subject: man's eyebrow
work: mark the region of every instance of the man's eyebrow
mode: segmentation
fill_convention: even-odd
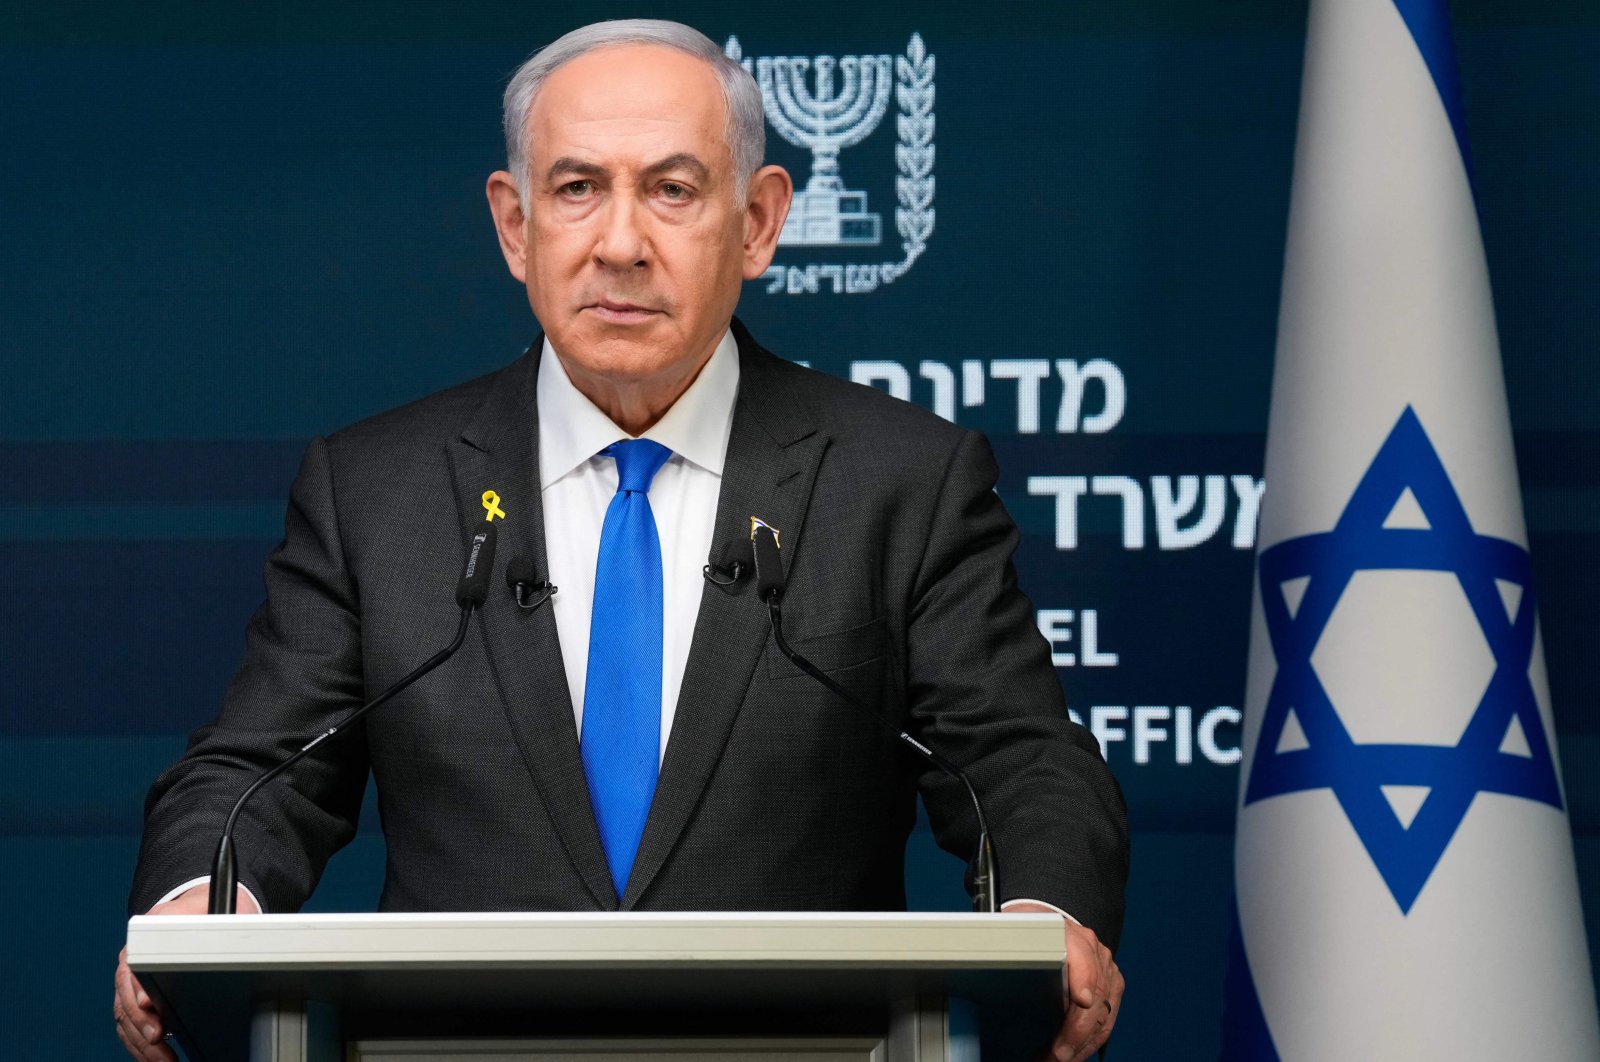
[[[711,170],[693,153],[679,152],[666,157],[645,168],[644,173],[648,175],[656,175],[676,170],[685,170],[701,181],[708,180]]]
[[[677,170],[688,171],[695,179],[703,182],[710,178],[710,169],[695,155],[688,152],[677,152],[649,165],[642,171],[645,176],[653,176]],[[594,179],[605,176],[608,171],[603,165],[568,156],[564,156],[555,160],[547,170],[547,180],[553,180],[563,177]]]
[[[588,162],[573,157],[563,156],[554,161],[547,171],[547,179],[553,179],[564,176],[584,178],[592,178],[603,176],[605,172],[604,168],[596,163]]]

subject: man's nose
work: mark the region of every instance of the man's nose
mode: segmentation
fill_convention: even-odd
[[[595,246],[595,256],[598,263],[611,269],[629,269],[646,265],[648,242],[644,227],[647,219],[643,217],[641,208],[630,195],[616,195],[609,198],[603,208],[600,231]]]

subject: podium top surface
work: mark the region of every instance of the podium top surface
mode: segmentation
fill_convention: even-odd
[[[129,964],[136,972],[223,971],[278,971],[519,968],[612,969],[669,965],[678,969],[890,969],[957,972],[967,970],[1058,970],[1065,954],[1060,918],[1051,914],[602,912],[598,913],[512,913],[141,916],[130,919],[127,939]]]
[[[881,1031],[895,1000],[959,994],[981,1008],[1011,1007],[1006,1022],[1032,1021],[1046,1041],[1058,1018],[1065,936],[1056,914],[597,913],[336,914],[134,917],[128,926],[128,962],[169,1016],[190,1057],[206,1062],[247,1058],[253,1016],[303,1006],[340,1039],[586,1035],[600,1029],[611,1035],[745,1035],[773,1029]]]

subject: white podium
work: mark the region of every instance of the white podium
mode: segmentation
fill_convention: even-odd
[[[162,1007],[191,1062],[614,1062],[666,1058],[679,1062],[960,1062],[952,1047],[949,999],[958,997],[1023,1041],[1045,1045],[1058,1015],[1064,937],[1055,915],[735,913],[421,914],[133,917],[127,939],[129,964]]]

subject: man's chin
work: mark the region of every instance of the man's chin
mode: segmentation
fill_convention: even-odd
[[[584,376],[618,385],[637,384],[659,377],[669,367],[683,360],[678,349],[680,338],[660,327],[660,323],[625,327],[607,327],[595,322],[588,322],[562,336],[551,335],[550,340],[571,376]]]

